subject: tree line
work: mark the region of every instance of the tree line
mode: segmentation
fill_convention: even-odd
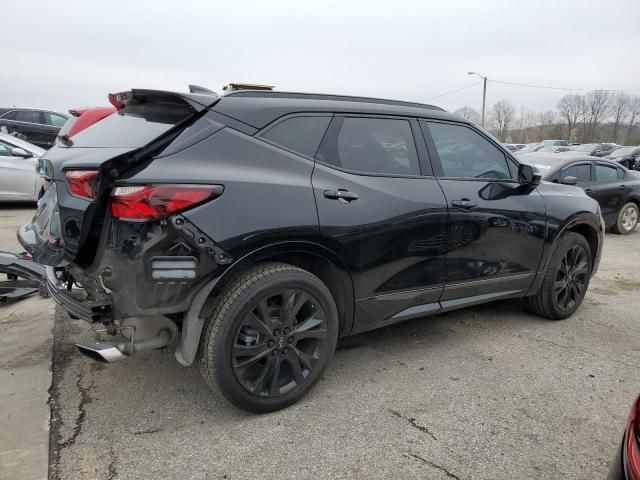
[[[603,90],[596,90],[583,94],[567,94],[560,99],[555,110],[536,111],[521,107],[517,112],[514,105],[507,100],[499,100],[488,110],[485,125],[499,140],[509,143],[526,143],[537,142],[547,138],[565,139],[572,143],[610,142],[628,145],[640,145],[640,97],[622,92],[616,93]],[[471,107],[465,106],[453,112],[480,125],[480,114]]]

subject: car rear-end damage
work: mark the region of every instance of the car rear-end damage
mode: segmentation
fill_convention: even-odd
[[[199,287],[216,275],[216,270],[228,264],[230,257],[209,237],[181,214],[185,210],[214,201],[223,194],[224,186],[213,183],[177,182],[164,178],[157,182],[132,183],[128,179],[140,172],[157,156],[175,154],[221,129],[223,125],[203,117],[217,100],[216,96],[201,94],[178,94],[145,90],[135,90],[109,96],[117,111],[97,125],[52,148],[46,155],[44,168],[52,183],[41,200],[32,222],[20,228],[17,234],[20,242],[36,261],[46,266],[46,285],[52,297],[74,317],[105,324],[109,333],[129,335],[124,342],[83,346],[83,351],[93,357],[111,361],[143,349],[161,347],[176,339],[177,326],[167,315],[186,311]],[[114,354],[113,347],[123,355]]]

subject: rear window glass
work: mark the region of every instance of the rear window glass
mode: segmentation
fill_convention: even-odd
[[[108,147],[135,148],[143,146],[153,140],[190,115],[193,111],[185,104],[162,102],[132,104],[94,124],[90,127],[80,132],[72,138],[74,147]]]

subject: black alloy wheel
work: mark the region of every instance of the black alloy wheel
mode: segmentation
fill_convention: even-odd
[[[320,303],[311,293],[299,288],[286,288],[255,301],[252,308],[238,324],[232,350],[232,363],[235,375],[241,385],[251,394],[265,398],[274,398],[288,393],[301,386],[314,370],[325,348],[327,336],[326,314]]]
[[[213,392],[219,392],[234,406],[252,412],[260,413],[277,410],[295,403],[305,395],[319,379],[334,354],[338,333],[338,313],[332,294],[324,283],[310,272],[285,263],[269,262],[259,264],[241,273],[216,295],[216,305],[204,328],[199,351],[201,372]]]
[[[581,302],[584,296],[588,282],[589,268],[589,259],[587,253],[582,245],[573,245],[566,253],[563,258],[557,271],[554,285],[556,304],[563,310],[572,310],[575,306]]]

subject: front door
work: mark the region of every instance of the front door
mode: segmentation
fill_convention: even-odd
[[[443,289],[444,247],[446,243],[446,204],[442,190],[433,176],[426,158],[426,148],[416,120],[386,117],[336,116],[332,121],[318,152],[312,179],[313,188],[318,210],[321,236],[327,246],[337,252],[351,273],[354,285],[355,309],[354,332],[369,330],[384,324],[424,315],[440,309],[438,301]]]
[[[426,121],[421,123],[436,175],[445,195],[449,207],[448,234],[449,239],[445,256],[445,270],[446,284],[441,300],[443,309],[482,302],[490,299],[521,295],[529,289],[537,272],[542,254],[546,229],[544,201],[536,189],[524,188],[516,182],[518,164],[487,136],[470,126],[449,122]]]

